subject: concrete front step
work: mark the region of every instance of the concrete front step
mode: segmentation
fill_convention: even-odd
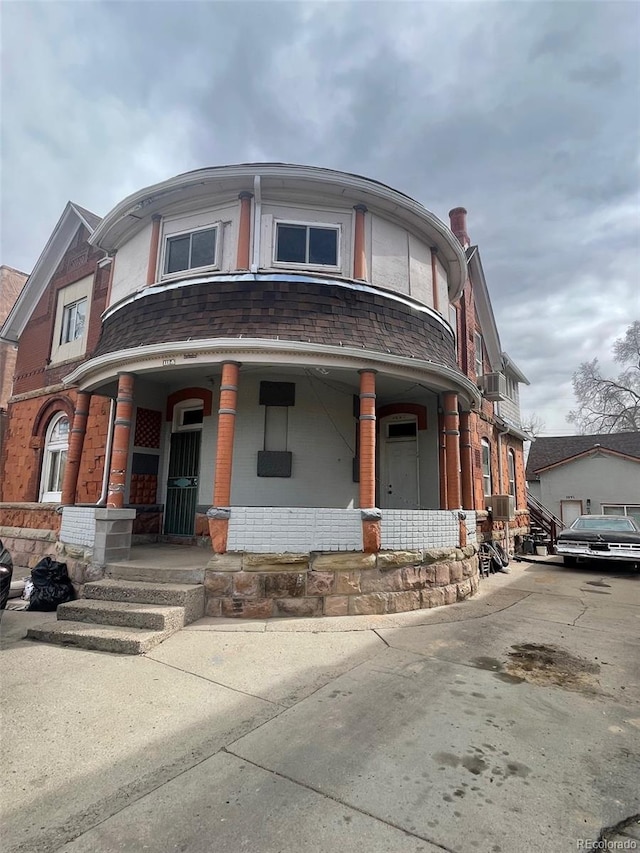
[[[185,612],[184,619],[184,624],[188,624],[204,616],[204,585],[165,583],[154,583],[113,579],[106,579],[88,583],[84,587],[84,595],[86,599],[183,607]]]
[[[183,607],[156,605],[94,599],[81,599],[59,605],[57,612],[58,620],[93,623],[116,626],[175,632],[184,626],[185,611]]]
[[[156,583],[203,584],[205,568],[142,566],[124,562],[122,563],[111,563],[107,565],[105,573],[108,578],[123,580]]]
[[[85,622],[62,620],[28,628],[27,634],[28,638],[50,643],[75,646],[86,649],[125,654],[144,654],[163,641],[172,631],[158,631],[118,626],[106,626]]]

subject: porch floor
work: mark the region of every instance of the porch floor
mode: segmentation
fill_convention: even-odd
[[[155,544],[133,545],[131,549],[129,561],[114,561],[114,564],[131,566],[132,568],[139,567],[202,569],[206,568],[209,561],[213,556],[213,550],[199,546],[159,543]]]

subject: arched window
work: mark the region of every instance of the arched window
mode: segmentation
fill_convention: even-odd
[[[513,450],[509,448],[508,455],[508,491],[515,499],[516,495],[516,472],[515,455]]]
[[[481,443],[482,449],[482,465],[483,485],[484,495],[488,496],[492,495],[491,457],[491,450],[489,442],[485,439],[482,439]]]
[[[41,502],[57,502],[61,501],[62,485],[67,454],[69,437],[69,420],[66,414],[60,413],[53,417],[47,429],[44,450],[40,497]]]

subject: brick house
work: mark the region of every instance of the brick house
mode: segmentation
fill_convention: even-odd
[[[528,526],[518,388],[527,379],[501,348],[478,248],[469,244],[464,208],[452,210],[449,227],[414,200],[373,180],[332,170],[279,164],[251,164],[197,170],[142,190],[121,201],[103,220],[69,202],[2,330],[3,339],[19,341],[14,390],[10,405],[0,523],[26,540],[34,529],[53,531],[59,549],[82,549],[92,573],[142,540],[206,544],[218,580],[207,585],[208,612],[232,615],[285,615],[306,611],[273,603],[263,590],[257,598],[270,603],[251,609],[234,572],[252,562],[266,564],[262,587],[279,561],[298,572],[277,601],[316,595],[310,613],[362,612],[347,596],[368,587],[378,613],[431,605],[432,562],[458,560],[437,603],[463,598],[477,588],[477,537],[523,534]],[[338,596],[332,571],[337,565],[364,576]],[[512,497],[499,505],[509,521],[498,522],[493,495]],[[398,571],[381,578],[390,565]]]
[[[6,426],[6,413],[7,405],[12,393],[12,387],[17,351],[17,345],[11,341],[5,341],[0,338],[0,490],[3,477],[1,464],[3,443]],[[14,305],[22,289],[27,278],[27,274],[6,265],[0,265],[0,329]]]

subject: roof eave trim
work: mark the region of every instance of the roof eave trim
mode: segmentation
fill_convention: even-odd
[[[331,184],[340,184],[355,191],[365,192],[395,205],[420,219],[437,233],[454,255],[454,259],[447,259],[450,301],[455,301],[461,294],[467,279],[467,263],[465,251],[447,226],[432,213],[410,197],[382,184],[351,174],[309,166],[286,166],[268,165],[262,166],[258,165],[210,167],[179,175],[137,191],[121,201],[104,217],[91,236],[90,243],[110,252],[114,246],[103,244],[112,228],[130,214],[138,214],[150,204],[152,199],[182,189],[223,178],[240,178],[245,177],[249,180],[257,175],[264,178],[285,176],[293,180],[298,179],[314,180]]]

